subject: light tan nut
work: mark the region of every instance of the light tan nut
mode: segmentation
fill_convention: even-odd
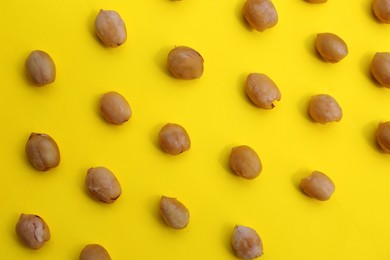
[[[161,128],[159,134],[159,141],[160,145],[165,152],[172,155],[178,155],[190,149],[191,143],[189,136],[186,130],[181,125],[174,123],[168,123]]]
[[[29,161],[34,168],[41,171],[46,171],[50,169],[58,166],[60,162],[60,154],[58,146],[54,139],[48,135],[43,133],[31,133],[25,147],[26,154]]]
[[[383,122],[379,124],[377,129],[376,132],[376,138],[377,142],[382,149],[385,153],[390,153],[390,121],[386,121],[388,122]]]
[[[98,37],[103,43],[106,47],[117,47],[121,45],[126,41],[127,37],[127,33],[125,24],[120,15],[116,11],[112,10],[103,10],[101,9],[96,18],[95,23],[95,31]]]
[[[238,257],[244,259],[253,259],[259,257],[263,254],[263,246],[261,238],[255,230],[249,227],[244,226],[240,225],[236,225],[234,229],[232,239],[232,245],[235,252]]]
[[[106,249],[102,246],[98,244],[87,244],[82,250],[80,254],[79,260],[111,260],[111,258],[109,254]]]
[[[163,218],[167,225],[175,229],[182,229],[186,227],[188,225],[190,216],[189,211],[182,203],[175,198],[165,197],[167,196],[162,196],[160,200],[159,208],[161,217]]]
[[[276,25],[278,21],[278,15],[275,7],[271,0],[247,0],[244,5],[243,10],[243,14],[247,22],[256,30],[261,32]]]
[[[389,24],[390,22],[390,0],[373,0],[372,3],[372,9],[375,16],[379,21],[385,23]]]
[[[348,48],[345,42],[338,36],[332,33],[318,33],[316,39],[316,43],[315,41],[316,48],[319,54],[323,59],[324,61],[332,63],[336,63],[340,61],[345,57],[347,56],[348,52]]]
[[[96,167],[88,169],[85,183],[88,191],[91,197],[102,202],[110,204],[116,201],[120,197],[122,190],[119,182],[115,175],[108,169],[104,167]]]
[[[258,155],[255,150],[250,147],[245,145],[240,145],[242,146],[237,146],[232,148],[229,160],[229,164],[234,173],[246,179],[253,179],[257,177],[261,173],[262,169],[262,164],[260,159]]]
[[[378,82],[380,85],[385,87],[390,88],[390,52],[377,52],[374,56],[374,57],[371,63],[371,72],[374,77]]]
[[[302,179],[301,178],[300,186],[303,192],[309,196],[318,200],[322,201],[329,200],[331,196],[335,190],[335,186],[333,182],[328,176],[321,172],[317,171],[313,171],[310,175]]]
[[[313,3],[325,3],[328,1],[326,0],[305,0],[306,2]]]
[[[309,102],[308,111],[312,119],[322,124],[325,124],[331,122],[337,122],[341,120],[343,115],[342,110],[340,106],[337,102],[332,96],[325,94],[321,94],[312,96]]]
[[[171,50],[168,55],[167,61],[167,65],[169,70],[173,76],[179,79],[189,80],[194,79],[200,78],[202,76],[204,68],[204,61],[202,57],[198,52],[193,49],[189,47],[183,46],[178,46]]]
[[[256,73],[250,73],[247,77],[245,84],[245,91],[247,95],[253,104],[259,107],[266,109],[272,109],[275,105],[275,101],[280,101],[281,97],[280,91],[276,85],[269,77],[264,74]]]
[[[101,113],[106,120],[107,121],[115,125],[120,125],[126,122],[130,119],[132,115],[132,111],[130,106],[127,100],[120,94],[116,92],[112,91],[106,93],[101,97],[100,102],[100,109]]]
[[[19,219],[16,225],[16,233],[25,246],[31,249],[38,249],[42,247],[45,243],[50,240],[50,232],[48,227],[44,220],[39,216],[31,214],[21,214]]]
[[[56,77],[56,67],[54,62],[47,52],[40,50],[35,50],[30,53],[25,62],[25,66],[28,74],[32,81],[38,86],[43,86],[54,82]]]

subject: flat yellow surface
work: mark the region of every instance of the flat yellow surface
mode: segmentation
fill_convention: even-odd
[[[1,1],[1,98],[0,109],[2,135],[0,149],[2,172],[0,187],[1,200],[0,231],[1,259],[77,259],[82,248],[89,243],[99,243],[107,249],[113,259],[236,259],[229,242],[236,223],[257,229],[264,243],[264,255],[260,258],[269,260],[390,259],[390,156],[380,151],[375,140],[375,131],[379,122],[390,120],[390,90],[379,86],[372,78],[369,70],[372,57],[378,51],[390,51],[390,25],[378,23],[372,14],[370,0],[330,0],[325,4],[310,4],[300,0],[273,0],[279,15],[278,25],[262,33],[250,29],[242,17],[243,0],[224,1],[194,0],[171,1],[165,0],[123,1],[115,0],[54,1],[37,0],[33,1]],[[34,169],[27,161],[24,148],[31,131],[47,133],[57,141],[62,156],[59,167],[43,173]],[[123,194],[114,204],[108,205],[92,200],[85,191],[84,182],[87,169],[96,166],[104,166],[114,171],[122,186]],[[166,59],[168,51],[178,45],[190,46],[198,51],[205,59],[205,70],[201,79],[189,81],[174,79],[166,69]],[[273,110],[263,110],[252,105],[242,90],[246,75],[252,72],[265,73],[279,86],[283,97]],[[93,22],[100,8],[116,10],[127,24],[128,41],[117,49],[105,48],[94,34]],[[43,248],[35,251],[24,247],[15,234],[15,225],[21,213],[39,214],[49,225],[52,238]],[[257,179],[249,181],[236,176],[228,169],[228,157],[232,146],[247,144],[257,151],[263,163],[263,171]],[[24,62],[29,53],[37,48],[49,53],[57,65],[56,83],[37,89],[26,77]],[[114,126],[105,122],[99,112],[99,97],[107,91],[117,91],[127,98],[134,112],[130,121],[121,126]],[[322,125],[314,122],[308,117],[307,106],[310,96],[321,93],[331,94],[340,103],[345,117],[339,122]],[[192,142],[191,150],[177,156],[169,156],[161,150],[157,140],[159,129],[167,122],[179,123],[187,129]],[[313,49],[316,33],[332,32],[344,39],[349,49],[349,55],[337,64],[324,63]],[[335,183],[337,189],[329,201],[319,202],[304,195],[299,188],[299,180],[314,170],[324,171]],[[161,195],[177,198],[189,208],[191,217],[188,227],[177,231],[166,226],[158,213],[158,203]]]

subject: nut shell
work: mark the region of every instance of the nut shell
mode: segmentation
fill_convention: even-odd
[[[179,79],[189,80],[194,79],[200,78],[202,76],[204,68],[204,61],[202,57],[198,52],[191,48],[186,46],[178,46],[171,50],[168,55],[167,61],[167,65],[169,70],[173,76]]]
[[[125,24],[120,15],[116,11],[112,10],[105,10],[101,9],[96,18],[95,23],[95,30],[96,34],[105,46],[114,48],[120,46],[126,41],[127,37],[127,33]]]
[[[332,63],[336,63],[340,61],[346,56],[348,55],[348,48],[346,42],[338,36],[332,33],[319,33],[318,35],[317,33],[316,44],[316,48],[320,56],[326,61]]]
[[[253,259],[259,257],[263,254],[263,246],[262,241],[260,237],[256,231],[252,228],[240,225],[237,225],[234,229],[232,239],[232,245],[235,252],[238,257],[244,259]]]
[[[377,142],[382,149],[385,153],[390,153],[390,121],[386,122],[383,122],[379,124],[377,129],[376,132],[376,138]]]
[[[185,128],[178,124],[172,123],[168,123],[161,128],[159,134],[159,141],[160,145],[165,152],[172,155],[178,155],[190,149],[191,143],[189,136]]]
[[[229,164],[234,173],[246,179],[253,179],[257,177],[261,172],[262,168],[262,164],[258,155],[255,150],[248,146],[243,145],[241,146],[237,146],[232,148],[229,160]]]
[[[130,106],[127,100],[120,94],[116,92],[112,91],[106,93],[101,97],[100,102],[100,110],[103,117],[109,122],[115,125],[122,125],[130,119],[132,115],[132,111]]]
[[[175,198],[171,198],[164,196],[162,196],[160,200],[160,204],[159,208],[160,210],[160,214],[168,226],[169,226],[175,229],[182,229],[186,227],[188,225],[190,216],[189,211],[182,203]]]
[[[108,169],[104,167],[96,167],[88,169],[85,183],[88,191],[91,197],[102,202],[110,204],[116,201],[120,197],[122,190],[119,182],[115,175]]]
[[[90,245],[86,245],[82,250],[80,254],[79,260],[111,260],[111,258],[109,254],[106,249],[102,246],[98,244],[88,244]]]
[[[308,108],[308,112],[312,119],[322,124],[325,124],[331,122],[337,122],[341,120],[343,115],[340,105],[337,102],[332,96],[325,94],[316,95],[311,97]]]
[[[374,56],[372,61],[371,64],[371,72],[374,77],[378,82],[380,85],[385,87],[390,88],[390,52],[377,52]]]
[[[389,24],[390,22],[390,0],[373,0],[372,3],[372,9],[375,16],[379,21],[385,23]]]
[[[275,7],[271,0],[247,0],[244,5],[243,9],[243,13],[244,17],[249,24],[256,30],[261,32],[276,25],[278,21],[278,15]]]
[[[33,82],[38,86],[43,86],[54,82],[56,77],[56,68],[55,64],[53,60],[49,55],[49,54],[41,50],[35,50],[30,53],[25,62],[27,73]]]
[[[281,97],[281,93],[277,86],[267,75],[258,73],[252,73],[247,76],[245,84],[245,92],[253,104],[259,107],[266,109],[271,109],[275,107],[275,101],[280,101]]]
[[[303,192],[307,194],[309,196],[318,200],[322,201],[329,200],[335,190],[335,186],[333,182],[328,176],[321,172],[317,171],[313,171],[311,175],[310,175],[305,178],[301,179],[300,186]]]
[[[21,215],[16,225],[16,234],[20,239],[28,248],[33,249],[38,249],[42,247],[45,243],[50,240],[50,231],[47,225],[44,220],[40,217],[36,215],[30,214],[21,214]]]
[[[50,169],[58,166],[60,162],[60,154],[58,146],[54,139],[48,135],[43,133],[31,133],[25,148],[27,157],[32,166],[36,169],[42,171],[46,171]]]

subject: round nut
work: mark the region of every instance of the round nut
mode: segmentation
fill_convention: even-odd
[[[191,142],[188,134],[186,130],[180,125],[173,123],[168,123],[160,129],[159,136],[159,141],[160,145],[165,152],[172,155],[177,155],[182,153],[185,151],[189,150],[191,146]]]
[[[100,102],[100,109],[101,113],[106,120],[107,121],[115,125],[120,125],[126,122],[130,119],[132,115],[132,111],[130,106],[126,99],[120,94],[116,92],[112,91],[106,93],[101,97]]]
[[[255,150],[248,146],[243,145],[241,146],[237,146],[232,148],[229,160],[229,164],[234,173],[246,179],[253,179],[257,177],[261,173],[262,169],[262,164],[258,155]]]
[[[175,198],[171,198],[163,196],[162,196],[160,200],[160,206],[159,204],[160,213],[167,225],[175,229],[182,229],[186,227],[188,225],[190,216],[189,211],[182,203]]]
[[[111,260],[111,258],[106,249],[102,246],[98,244],[87,244],[82,250],[80,254],[79,260]]]
[[[325,94],[316,95],[311,97],[308,108],[308,112],[312,119],[322,124],[325,124],[329,122],[337,122],[341,120],[343,115],[340,105],[337,102],[332,96]]]
[[[266,109],[270,109],[274,107],[275,101],[280,101],[281,97],[280,91],[274,82],[267,76],[263,74],[257,73],[252,73],[247,76],[245,87],[245,91],[247,95],[253,104],[259,107]]]
[[[169,70],[173,76],[179,79],[183,79],[188,80],[200,78],[202,76],[204,68],[203,65],[204,61],[202,57],[198,52],[193,49],[189,47],[183,46],[178,46],[171,50],[168,55],[167,61],[167,65]]]
[[[113,10],[103,10],[101,9],[96,18],[95,23],[95,30],[98,37],[106,47],[117,47],[121,45],[126,41],[127,37],[127,33],[125,23],[117,12]]]
[[[85,183],[88,191],[91,197],[102,202],[110,204],[116,201],[120,196],[122,192],[120,184],[115,175],[111,171],[104,167],[96,167],[88,169]]]
[[[390,121],[386,121],[388,122],[383,122],[379,124],[377,129],[376,132],[376,138],[377,142],[382,149],[385,153],[390,153]]]
[[[348,48],[345,42],[338,36],[332,33],[319,33],[321,34],[317,34],[316,43],[316,48],[321,57],[326,61],[332,63],[336,63],[343,59],[348,53]]]
[[[31,133],[25,148],[27,157],[32,166],[36,169],[42,171],[46,171],[50,169],[58,166],[60,162],[60,154],[59,149],[56,143],[53,138],[46,134],[42,133]]]
[[[247,0],[244,5],[243,10],[243,14],[247,22],[256,30],[261,32],[276,25],[278,21],[278,15],[275,7],[271,0]]]
[[[42,247],[45,243],[50,240],[50,232],[48,227],[44,220],[40,217],[36,215],[30,214],[21,214],[19,219],[16,225],[16,234],[20,239],[28,248],[33,249],[38,249]]]
[[[385,23],[389,24],[390,22],[390,0],[373,0],[372,3],[372,9],[375,16],[379,21]]]
[[[54,62],[50,56],[45,52],[41,50],[35,50],[30,53],[25,62],[25,66],[28,74],[32,81],[38,86],[43,86],[54,82],[56,77],[56,67]]]
[[[381,85],[385,87],[390,88],[390,52],[377,52],[374,56],[374,57],[371,63],[371,72],[374,77],[379,83]]]
[[[240,225],[236,225],[234,229],[232,239],[232,245],[235,252],[238,257],[244,259],[253,259],[259,257],[263,254],[263,246],[261,238],[255,230],[249,227],[244,226]]]
[[[313,171],[310,175],[305,178],[301,179],[300,186],[303,192],[307,194],[309,196],[318,200],[325,201],[325,200],[329,200],[331,196],[335,190],[335,186],[333,182],[328,176],[321,172],[317,171]]]

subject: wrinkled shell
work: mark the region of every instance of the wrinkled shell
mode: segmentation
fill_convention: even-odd
[[[32,166],[38,170],[42,171],[46,171],[59,165],[60,161],[60,154],[59,149],[56,143],[53,138],[46,134],[42,133],[31,133],[25,148],[27,157]]]
[[[248,146],[243,145],[241,146],[237,146],[232,148],[229,160],[229,164],[234,173],[246,179],[253,179],[257,177],[261,172],[262,168],[262,164],[258,155],[252,148]]]
[[[101,113],[106,120],[111,123],[115,125],[120,125],[126,122],[131,118],[132,112],[131,108],[129,104],[125,98],[120,94],[116,92],[112,91],[104,94],[100,100],[100,109]]]
[[[165,152],[172,155],[177,155],[182,153],[185,151],[189,150],[191,146],[191,142],[188,134],[186,130],[180,125],[173,123],[168,123],[160,129],[159,136],[159,141],[160,145]]]
[[[328,176],[321,172],[317,171],[313,171],[312,174],[305,178],[301,179],[300,186],[303,192],[307,194],[309,196],[318,200],[324,201],[330,199],[331,196],[335,190],[335,186],[333,182]]]
[[[79,260],[111,260],[111,258],[106,249],[102,246],[98,244],[89,244],[83,248],[80,254]]]
[[[169,52],[167,60],[167,65],[169,70],[176,78],[188,80],[200,78],[202,76],[204,68],[203,65],[204,61],[202,57],[198,52],[193,49],[189,47],[184,46],[176,47]]]
[[[379,83],[381,85],[385,87],[390,88],[390,52],[377,52],[374,56],[374,57],[371,63],[371,72],[374,77]]]
[[[100,10],[96,18],[95,23],[95,30],[98,37],[103,43],[106,47],[118,47],[126,41],[127,37],[126,27],[124,22],[120,16],[116,11],[110,10]]]
[[[280,91],[274,82],[267,76],[263,74],[257,73],[252,73],[247,76],[245,87],[245,91],[247,95],[253,104],[259,107],[266,109],[272,109],[275,105],[275,101],[280,101],[281,97]]]
[[[306,0],[306,2],[313,3],[325,3],[328,1],[326,0]]]
[[[322,124],[325,124],[329,122],[337,122],[341,120],[343,115],[340,105],[337,102],[332,96],[325,94],[316,95],[311,97],[309,104],[308,111],[312,119]]]
[[[21,214],[21,215],[16,225],[16,234],[25,245],[29,248],[34,249],[38,249],[42,247],[45,243],[45,242],[50,240],[50,232],[48,227],[44,220],[40,217],[36,215],[30,214]]]
[[[388,121],[389,122],[384,122],[380,123],[376,131],[376,138],[377,142],[384,152],[389,153],[390,153],[390,122]]]
[[[257,232],[253,229],[245,226],[237,225],[234,229],[232,239],[232,245],[235,252],[238,257],[244,259],[253,259],[259,257],[263,254],[263,245],[260,237]]]
[[[27,73],[33,82],[38,86],[43,86],[54,82],[56,77],[56,67],[54,62],[50,56],[46,52],[39,50],[35,50],[30,53],[26,60],[25,64]]]
[[[390,22],[390,0],[373,0],[372,3],[372,7],[374,14],[377,18],[381,22],[389,24]]]
[[[348,53],[348,48],[345,42],[338,36],[332,33],[319,33],[321,34],[317,34],[316,43],[316,48],[320,56],[326,61],[332,63],[336,63],[343,59]]]
[[[250,25],[256,30],[261,32],[268,28],[270,28],[276,25],[278,21],[278,15],[274,5],[271,0],[247,0],[243,8],[243,13],[245,18]]]
[[[160,210],[160,214],[168,226],[169,226],[175,229],[182,229],[186,227],[188,225],[190,216],[189,211],[182,203],[175,198],[171,198],[163,196],[162,195],[160,202],[159,208]]]
[[[86,186],[92,198],[96,199],[105,203],[113,203],[118,199],[122,192],[120,184],[115,175],[111,171],[104,167],[96,167],[88,169],[86,179]]]

